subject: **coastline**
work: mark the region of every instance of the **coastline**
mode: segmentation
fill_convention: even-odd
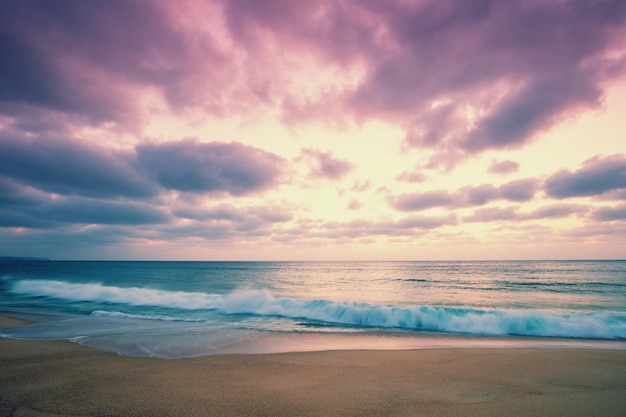
[[[483,348],[474,349],[372,350],[309,352],[251,355],[215,355],[184,359],[159,359],[123,357],[65,341],[32,341],[0,339],[0,416],[45,416],[68,415],[95,416],[296,416],[423,416],[538,416],[621,416],[626,406],[626,351],[618,350]],[[18,325],[20,320],[1,317],[0,325]]]

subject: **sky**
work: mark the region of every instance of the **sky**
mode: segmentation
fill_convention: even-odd
[[[53,259],[188,260],[383,260],[626,259],[626,3],[622,0],[530,0],[526,1],[450,0],[233,0],[227,1],[23,0],[0,3],[0,255],[49,257]]]

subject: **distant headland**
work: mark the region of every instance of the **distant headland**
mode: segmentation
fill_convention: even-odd
[[[0,261],[49,261],[50,259],[42,257],[24,257],[4,256],[0,256]]]

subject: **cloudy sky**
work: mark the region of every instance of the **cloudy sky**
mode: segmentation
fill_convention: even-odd
[[[23,0],[0,2],[0,256],[43,256],[56,259],[324,260],[521,259],[626,258],[626,3],[622,0],[434,1],[424,0],[239,0],[221,1]]]

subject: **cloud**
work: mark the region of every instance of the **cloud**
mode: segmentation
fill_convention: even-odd
[[[613,191],[626,189],[626,155],[620,154],[609,156],[596,156],[584,162],[580,168],[573,172],[566,170],[562,170],[549,177],[545,182],[544,187],[547,194],[552,197],[557,198],[581,197],[598,195]]]
[[[538,187],[538,181],[531,178],[529,179],[525,179],[513,181],[510,182],[501,186],[499,190],[502,197],[507,200],[521,202],[530,201],[534,196]]]
[[[604,222],[609,221],[613,221],[626,220],[626,205],[622,204],[614,207],[602,207],[595,210],[592,214],[592,218],[596,221]]]
[[[118,151],[77,141],[52,137],[32,137],[14,133],[0,132],[0,176],[52,193],[100,198],[128,198],[145,199],[155,197],[160,191],[160,186],[170,189],[200,193],[221,191],[236,195],[244,195],[259,192],[277,185],[286,163],[283,158],[256,148],[236,143],[202,143],[194,139],[156,143],[144,143],[136,146],[135,151]]]
[[[198,193],[215,192],[225,192],[237,196],[261,192],[277,185],[285,167],[286,160],[274,154],[235,142],[231,143],[214,142],[204,143],[194,139],[186,139],[176,142],[154,143],[143,143],[136,147],[137,160],[140,166],[146,173],[163,187],[174,190]]]
[[[464,187],[455,192],[451,192],[444,190],[439,190],[399,195],[390,197],[389,201],[391,206],[395,209],[401,211],[418,211],[436,207],[457,208],[483,205],[495,200],[506,200],[510,201],[523,202],[531,200],[534,196],[538,187],[538,181],[534,179],[528,178],[509,182],[498,187],[488,184]]]
[[[521,221],[564,218],[576,214],[583,214],[589,211],[589,208],[581,205],[573,204],[553,204],[537,208],[529,212],[520,212],[518,207],[491,207],[478,209],[474,211],[472,215],[463,218],[463,222],[473,222],[514,221],[516,222]]]
[[[362,207],[362,203],[358,200],[357,199],[353,199],[349,201],[347,208],[350,210],[357,210],[361,208]]]
[[[427,176],[419,172],[417,172],[403,171],[397,178],[396,176],[396,180],[405,182],[414,183],[421,183],[427,180]]]
[[[323,152],[319,150],[308,148],[306,148],[301,151],[300,157],[296,158],[296,162],[304,162],[310,165],[310,169],[309,174],[310,178],[316,179],[325,178],[323,179],[339,180],[347,174],[353,169],[353,165],[349,161],[338,159],[333,157],[331,152]]]
[[[518,171],[519,167],[519,163],[510,160],[498,161],[494,159],[488,169],[488,173],[503,174],[508,174],[513,173]]]
[[[435,207],[442,207],[455,205],[459,203],[459,199],[448,192],[444,190],[437,190],[420,193],[406,194],[391,198],[390,202],[393,208],[400,211],[415,211],[424,210]]]
[[[590,75],[568,71],[568,74],[548,75],[540,74],[534,75],[535,79],[519,91],[511,94],[495,107],[489,115],[482,119],[460,144],[463,149],[472,152],[480,151],[491,148],[507,148],[527,142],[537,133],[553,126],[560,120],[561,114],[579,107],[599,107],[602,91],[597,83],[590,79]]]
[[[483,205],[487,203],[492,200],[496,199],[500,193],[498,189],[494,186],[490,184],[479,185],[481,186],[469,187],[465,187],[460,190],[461,194],[465,196],[464,199],[466,202],[466,204],[475,205]]]
[[[605,81],[624,72],[626,59],[621,54],[609,54],[622,38],[626,7],[620,1],[606,1],[590,4],[573,1],[559,2],[519,2],[512,6],[489,1],[385,2],[345,2],[336,7],[325,5],[313,10],[308,7],[287,7],[284,15],[279,18],[277,4],[261,12],[246,5],[239,11],[240,3],[231,5],[230,14],[246,17],[230,21],[233,31],[245,24],[268,30],[277,39],[284,36],[295,45],[308,51],[323,49],[319,58],[328,65],[358,61],[364,68],[362,77],[355,83],[339,87],[335,93],[321,96],[317,102],[309,100],[306,106],[308,114],[318,118],[323,114],[332,119],[337,114],[354,114],[357,119],[384,118],[405,126],[407,143],[417,147],[437,147],[441,152],[458,157],[457,150],[473,153],[495,148],[509,148],[523,145],[542,132],[568,118],[571,112],[598,107],[602,101]],[[337,25],[346,15],[346,9],[358,17]],[[367,26],[370,36],[350,37]],[[340,61],[333,52],[341,49],[344,53]],[[325,16],[324,25],[311,16]],[[330,43],[340,38],[350,39],[344,43]],[[253,31],[245,31],[251,40]],[[449,158],[439,158],[441,164]]]
[[[502,208],[496,207],[489,207],[475,210],[471,216],[465,217],[463,219],[464,222],[481,222],[504,221],[515,220],[517,217],[517,212],[515,208],[511,207]]]
[[[167,223],[170,219],[168,213],[161,209],[146,204],[127,202],[106,201],[80,198],[52,200],[49,204],[38,208],[34,213],[41,214],[47,219],[55,222],[70,223],[95,224],[130,225],[137,225]]]
[[[445,216],[434,216],[430,217],[420,216],[413,216],[405,218],[393,224],[394,228],[407,229],[434,229],[442,226],[455,225],[458,223],[456,215],[452,214]]]
[[[120,225],[139,225],[168,223],[172,218],[165,210],[144,203],[111,201],[74,197],[63,197],[59,198],[49,198],[45,201],[34,202],[30,204],[6,205],[0,210],[0,227],[21,227],[39,229],[51,228],[77,224]]]
[[[130,154],[80,142],[52,137],[30,137],[10,132],[0,131],[0,176],[49,192],[65,195],[78,195],[101,198],[129,197],[134,198],[146,198],[154,196],[158,189],[154,183],[143,177],[132,167]]]
[[[518,217],[522,220],[549,219],[568,217],[573,214],[582,214],[588,212],[589,208],[581,205],[573,204],[554,204],[538,208],[528,213],[523,213]]]
[[[17,117],[23,125],[47,111],[71,116],[78,122],[142,125],[146,111],[145,94],[150,93],[176,114],[193,107],[213,115],[254,116],[265,109],[283,111],[280,120],[302,121],[323,119],[343,126],[345,122],[383,119],[404,127],[408,145],[437,148],[440,155],[432,163],[452,164],[461,154],[523,145],[577,111],[601,106],[606,81],[625,73],[626,57],[617,49],[625,33],[626,6],[622,0],[499,3],[486,0],[454,1],[390,1],[294,2],[282,0],[266,0],[262,7],[250,0],[185,3],[189,8],[154,2],[128,1],[87,2],[73,1],[56,4],[43,0],[0,4],[0,56],[12,56],[0,70],[0,113]]]
[[[181,218],[192,219],[202,221],[226,221],[239,223],[252,221],[256,222],[261,221],[266,224],[287,222],[292,219],[292,215],[289,210],[284,207],[276,206],[262,206],[238,207],[228,204],[221,204],[214,207],[208,207],[186,206],[180,207],[174,210],[172,213]]]
[[[604,80],[624,71],[624,56],[617,54],[609,58],[607,53],[622,40],[626,7],[623,2],[616,0],[590,3],[572,1],[560,2],[517,2],[513,5],[487,1],[452,2],[448,1],[410,3],[406,2],[367,3],[364,7],[374,9],[383,17],[381,30],[390,47],[370,62],[367,74],[355,93],[352,103],[357,112],[371,116],[395,117],[409,128],[408,143],[418,146],[445,145],[443,149],[460,149],[471,153],[493,148],[515,147],[528,142],[538,133],[560,122],[569,112],[598,106],[601,102]],[[465,106],[435,105],[441,101]],[[467,108],[473,109],[469,120],[464,112]]]
[[[442,227],[458,224],[457,215],[452,214],[444,216],[411,216],[392,221],[375,221],[363,219],[358,219],[342,222],[326,222],[307,219],[299,220],[296,227],[276,232],[271,239],[282,242],[309,241],[313,239],[336,240],[369,238],[375,236],[411,236]]]
[[[0,56],[11,56],[1,68],[0,108],[3,112],[24,117],[29,110],[38,109],[71,113],[95,123],[110,122],[137,123],[139,109],[135,87],[152,85],[161,87],[167,96],[173,96],[184,80],[190,59],[189,44],[183,32],[175,30],[162,9],[153,4],[135,1],[84,2],[72,1],[56,4],[33,0],[16,4],[3,3],[0,7],[0,25],[4,29],[0,35]]]
[[[359,181],[355,182],[351,188],[351,191],[363,192],[369,190],[372,186],[371,180],[365,180],[363,181]]]

